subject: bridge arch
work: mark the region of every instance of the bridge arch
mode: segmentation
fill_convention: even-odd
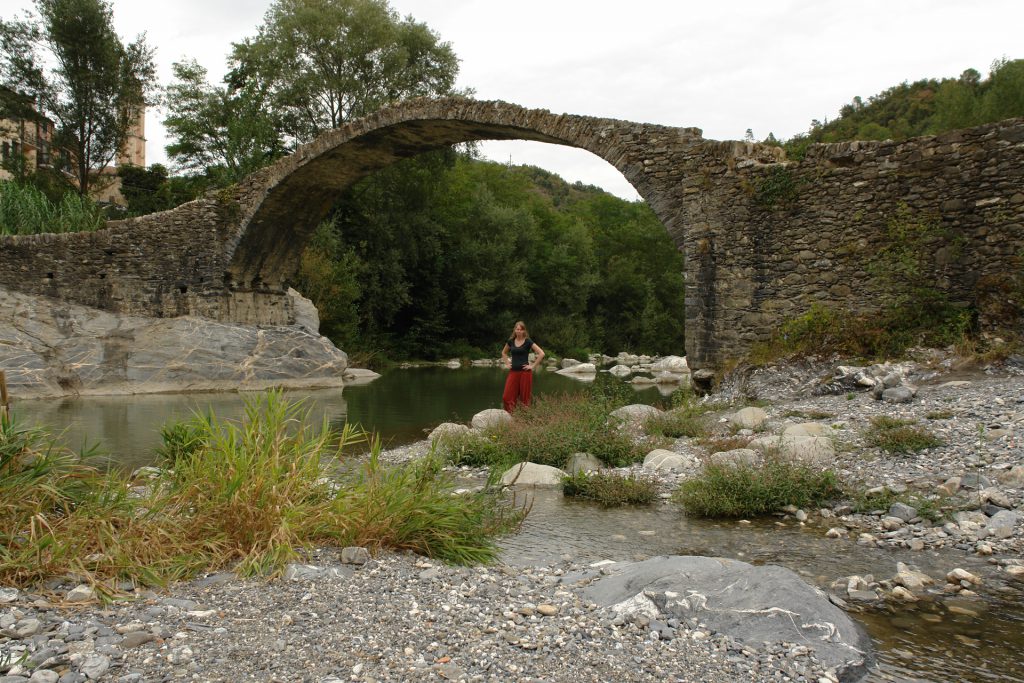
[[[683,232],[674,193],[667,192],[666,184],[679,182],[680,166],[672,167],[673,154],[702,141],[698,128],[676,128],[529,109],[503,102],[482,102],[459,98],[413,100],[381,111],[325,134],[280,161],[248,178],[239,190],[243,215],[227,255],[229,285],[246,289],[279,289],[295,276],[303,248],[342,191],[360,179],[403,158],[459,143],[483,140],[531,140],[585,149],[613,165],[648,203],[680,249]]]

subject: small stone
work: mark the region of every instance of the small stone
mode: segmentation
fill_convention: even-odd
[[[961,568],[956,568],[948,573],[947,572],[946,578],[949,583],[961,583],[965,582],[972,585],[982,585],[982,579],[968,571]]]
[[[15,602],[19,596],[19,591],[15,588],[0,588],[0,604],[7,604]]]
[[[549,604],[541,604],[537,606],[537,612],[543,616],[549,617],[557,615],[559,611],[557,607]]]
[[[104,676],[110,667],[110,661],[109,657],[99,654],[93,654],[86,657],[80,668],[81,672],[90,680],[98,680]]]
[[[96,596],[94,589],[90,586],[86,584],[81,584],[71,590],[66,594],[65,599],[69,602],[86,602],[94,600]]]
[[[362,565],[366,563],[370,560],[370,555],[368,549],[364,547],[347,547],[342,549],[339,561],[343,564],[349,564]]]
[[[30,678],[28,679],[29,683],[58,683],[60,676],[56,671],[45,669],[41,669],[34,672]]]

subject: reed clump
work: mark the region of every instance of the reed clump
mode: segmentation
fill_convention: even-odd
[[[54,576],[70,576],[105,587],[120,579],[154,586],[214,569],[232,567],[243,575],[275,575],[315,546],[349,545],[410,550],[455,563],[489,562],[497,556],[496,536],[516,529],[524,513],[488,492],[456,497],[454,484],[434,458],[395,467],[386,467],[379,461],[380,442],[374,442],[368,462],[348,468],[340,457],[345,447],[367,437],[356,427],[333,430],[328,423],[310,425],[308,410],[273,391],[247,402],[244,418],[238,421],[223,420],[210,413],[164,429],[164,468],[151,479],[132,482],[127,476],[92,468],[40,430],[23,429],[6,419],[0,432],[0,584],[29,585]]]

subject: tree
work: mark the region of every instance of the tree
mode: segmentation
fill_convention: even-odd
[[[287,134],[297,142],[308,141],[320,133],[337,127],[351,119],[364,116],[394,101],[417,96],[450,94],[458,71],[458,61],[449,43],[443,42],[426,25],[408,17],[401,19],[385,0],[276,0],[268,11],[256,37],[234,45],[231,59],[235,78],[244,82],[257,81],[268,87],[272,107]]]
[[[126,46],[113,30],[111,5],[104,0],[36,0],[37,17],[28,14],[23,20],[0,21],[0,43],[4,50],[2,66],[3,85],[13,91],[24,94],[37,106],[40,113],[54,119],[57,124],[55,144],[70,151],[80,194],[86,195],[99,170],[109,165],[126,143],[130,128],[151,93],[155,76],[152,48],[147,47],[144,34]]]
[[[168,134],[174,141],[166,147],[167,154],[184,170],[208,174],[217,185],[223,186],[236,182],[252,172],[272,162],[286,152],[276,119],[269,110],[266,89],[255,79],[230,78],[224,87],[214,87],[207,82],[207,71],[193,59],[174,63],[172,67],[176,81],[168,87],[166,95],[168,114],[164,121]]]

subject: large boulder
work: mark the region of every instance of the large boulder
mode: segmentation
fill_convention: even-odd
[[[692,456],[687,456],[664,449],[655,449],[648,453],[643,462],[644,468],[656,471],[676,471],[688,469],[695,466],[695,462]]]
[[[566,470],[571,474],[599,472],[604,468],[604,463],[598,458],[590,454],[582,452],[578,452],[571,455],[566,465]]]
[[[446,422],[439,425],[432,430],[428,437],[431,443],[434,443],[448,439],[461,437],[470,433],[470,428],[463,424]]]
[[[499,427],[504,424],[511,422],[512,419],[510,414],[504,410],[500,409],[486,409],[474,415],[470,423],[474,429],[483,430],[495,428]]]
[[[616,365],[609,369],[609,373],[614,376],[622,378],[631,375],[632,371],[630,367],[623,365]]]
[[[0,289],[0,369],[5,371],[9,390],[18,398],[224,390],[256,390],[273,386],[300,387],[343,386],[348,357],[327,339],[301,326],[260,327],[192,317],[154,318],[124,315]]]
[[[738,427],[748,429],[756,429],[761,427],[767,420],[767,415],[763,409],[756,407],[746,407],[733,414],[729,419],[730,423]]]
[[[651,365],[651,371],[656,373],[665,372],[680,374],[688,374],[690,371],[685,357],[675,356],[665,356]]]
[[[597,370],[596,366],[592,363],[578,363],[578,364],[563,368],[557,371],[558,374],[571,376],[576,375],[591,375],[596,374]],[[563,365],[565,362],[563,359]]]
[[[618,408],[610,413],[610,417],[615,418],[627,423],[639,425],[647,419],[662,414],[661,410],[653,406],[642,404],[631,404]]]
[[[561,486],[566,473],[558,468],[530,462],[525,462],[514,465],[501,476],[501,484],[507,486],[511,485],[520,486],[553,487]]]
[[[819,590],[809,585],[790,569],[771,565],[755,566],[732,559],[688,556],[663,556],[636,563],[622,563],[606,568],[610,573],[592,582],[585,590],[585,598],[618,614],[642,613],[687,621],[694,618],[712,630],[758,647],[766,643],[798,643],[813,649],[814,655],[824,666],[835,670],[841,682],[856,680],[866,672],[871,660],[871,641],[858,625]]]

